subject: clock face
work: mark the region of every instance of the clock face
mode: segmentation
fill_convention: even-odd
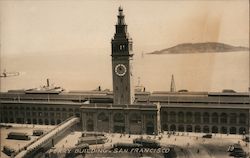
[[[125,75],[127,70],[125,65],[121,64],[117,64],[115,67],[115,71],[116,75],[120,76],[124,76]]]

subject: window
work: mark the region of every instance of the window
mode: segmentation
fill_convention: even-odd
[[[240,113],[239,118],[239,123],[242,124],[246,124],[247,122],[247,118],[245,114],[244,113]]]
[[[32,112],[32,116],[36,116],[36,112]]]
[[[44,116],[48,116],[48,112],[44,112]]]
[[[125,50],[125,45],[123,44],[122,43],[119,47],[120,50]]]
[[[184,113],[183,112],[179,112],[178,115],[178,122],[180,123],[184,123]]]
[[[191,112],[187,112],[186,114],[186,118],[188,123],[192,123],[193,121],[193,114]]]
[[[62,115],[60,113],[56,113],[56,116],[59,117]]]
[[[26,112],[26,116],[30,116],[30,112]]]

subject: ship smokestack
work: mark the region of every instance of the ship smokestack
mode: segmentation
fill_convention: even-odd
[[[49,79],[47,79],[47,87],[49,87],[50,86]]]

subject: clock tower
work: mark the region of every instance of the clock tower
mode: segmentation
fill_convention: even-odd
[[[116,104],[132,104],[134,100],[134,90],[132,84],[132,61],[133,57],[132,48],[133,50],[132,40],[129,36],[127,30],[127,26],[125,23],[125,21],[123,13],[123,9],[119,6],[118,20],[116,26],[116,31],[113,38],[111,42],[112,44],[112,64],[113,86],[114,99],[113,103]]]

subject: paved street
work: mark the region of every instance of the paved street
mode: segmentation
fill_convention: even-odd
[[[242,135],[228,135],[216,134],[211,138],[201,138],[205,134],[195,133],[177,133],[174,135],[169,135],[165,133],[158,136],[152,136],[142,135],[142,137],[159,141],[163,147],[167,147],[171,146],[174,147],[177,157],[182,158],[225,158],[229,157],[229,153],[227,152],[228,146],[236,143],[240,143],[245,152],[249,153],[249,144],[242,141]],[[1,128],[1,148],[5,145],[9,146],[17,150],[21,148],[30,142],[36,139],[38,137],[31,136],[33,131],[35,129],[42,129],[46,132],[56,126],[46,126],[38,125],[34,126],[30,125],[13,125],[13,128]],[[106,134],[108,139],[105,144],[93,145],[90,146],[90,149],[102,149],[111,148],[112,144],[120,142],[127,143],[132,143],[133,139],[141,137],[141,135],[131,135],[129,138],[129,135],[113,134]],[[69,148],[74,147],[78,140],[81,135],[81,132],[75,132],[72,132],[61,140],[55,145],[54,152],[62,152]],[[24,132],[28,133],[31,137],[31,140],[27,141],[16,140],[12,140],[6,139],[8,132]],[[138,157],[138,155],[126,154],[119,154],[119,157]],[[5,154],[1,153],[1,158],[8,158]],[[102,154],[95,154],[96,158],[102,156]],[[91,157],[91,155],[87,153],[86,157]],[[152,155],[146,155],[150,157],[153,157]],[[159,140],[159,137],[163,138]],[[153,156],[158,157],[160,156]]]
[[[184,158],[224,158],[228,157],[229,153],[227,152],[228,146],[236,143],[240,143],[245,152],[249,153],[249,143],[246,144],[245,142],[241,141],[242,136],[236,135],[220,135],[222,134],[213,135],[213,139],[206,138],[202,138],[203,134],[191,133],[187,134],[186,132],[185,135],[180,134],[178,135],[172,135],[168,136],[167,134],[163,134],[160,142],[162,146],[174,146],[176,151],[177,157]],[[89,147],[93,149],[98,148],[104,148],[111,147],[113,144],[118,142],[131,143],[134,138],[140,137],[140,135],[131,135],[129,139],[129,135],[113,134],[107,134],[108,142],[103,145],[92,145]],[[80,132],[74,132],[69,135],[60,141],[56,146],[57,150],[64,148],[73,147],[76,143],[81,134]],[[143,135],[143,138],[148,138],[158,140],[158,137]]]

